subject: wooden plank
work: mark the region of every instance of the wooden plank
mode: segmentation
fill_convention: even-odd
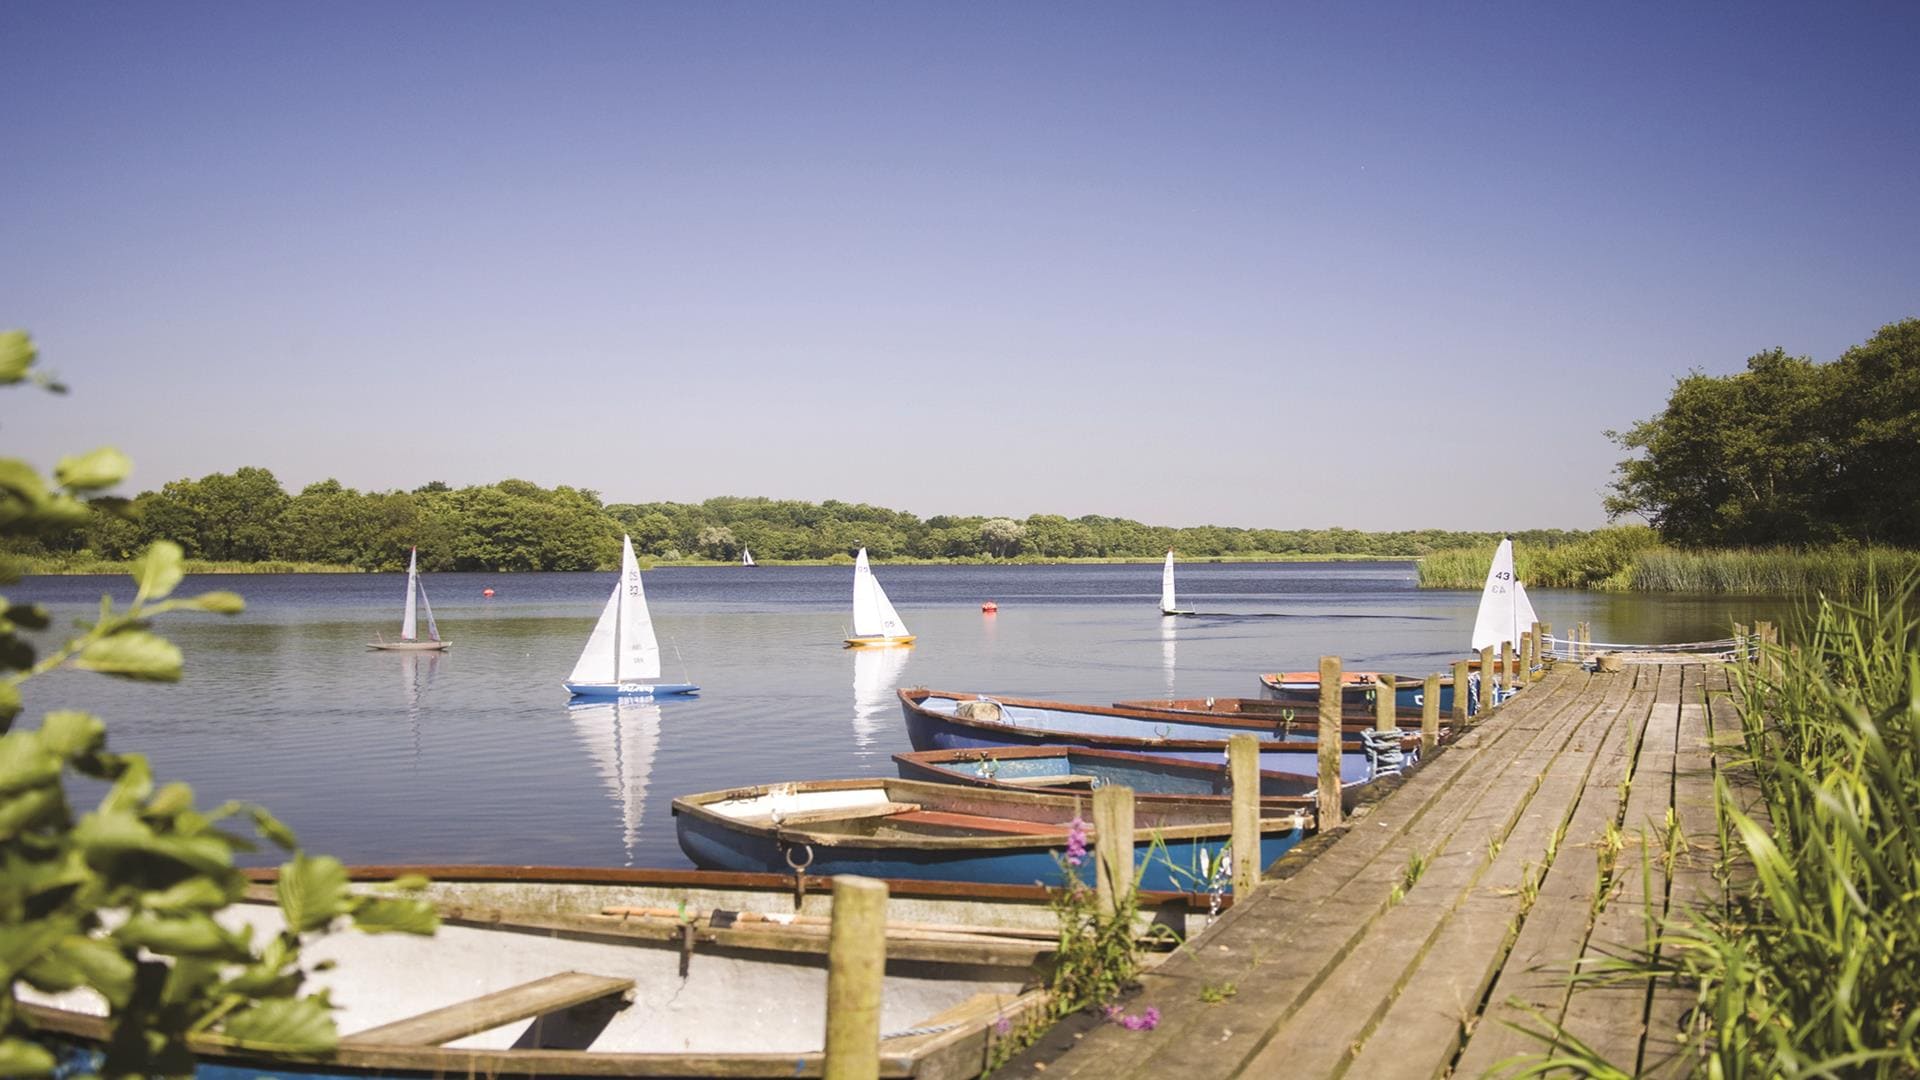
[[[919,826],[961,829],[971,832],[1017,835],[1064,835],[1065,831],[1061,826],[1004,818],[990,817],[954,812],[915,809],[894,814],[891,819],[896,822]]]
[[[346,1036],[341,1044],[356,1047],[420,1047],[435,1046],[515,1022],[558,1011],[634,989],[633,979],[566,971]]]

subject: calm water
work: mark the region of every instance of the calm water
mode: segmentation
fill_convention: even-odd
[[[613,583],[613,574],[433,575],[424,579],[450,653],[424,656],[365,651],[376,633],[397,637],[405,575],[200,576],[188,579],[181,593],[228,587],[248,598],[242,617],[173,616],[161,627],[187,654],[186,676],[178,685],[145,685],[62,671],[27,684],[28,724],[50,707],[84,707],[105,717],[116,749],[149,753],[159,778],[192,782],[203,806],[234,798],[263,803],[289,823],[307,847],[355,862],[400,861],[682,866],[669,805],[675,795],[770,781],[893,774],[889,755],[907,748],[894,688],[924,686],[1099,703],[1150,696],[1254,696],[1260,671],[1313,668],[1324,653],[1361,665],[1424,675],[1465,654],[1478,594],[1416,590],[1413,564],[1192,564],[1179,569],[1181,606],[1242,615],[1168,620],[1158,616],[1159,566],[878,567],[876,573],[920,642],[910,650],[845,650],[852,572],[850,567],[666,568],[645,575],[668,678],[702,685],[700,697],[653,706],[570,707],[561,687]],[[1732,622],[1777,616],[1779,604],[1742,599],[1603,596],[1538,590],[1534,607],[1561,631],[1589,619],[1599,641],[1672,641],[1722,637]],[[33,578],[8,591],[11,599],[50,604],[60,627],[90,612],[104,591],[123,604],[132,594],[125,577]]]

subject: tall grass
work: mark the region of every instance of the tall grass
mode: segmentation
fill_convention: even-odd
[[[1639,556],[1659,543],[1652,529],[1644,526],[1625,526],[1597,531],[1576,542],[1545,548],[1515,546],[1515,573],[1523,582],[1536,587],[1623,589],[1630,587],[1630,575]],[[1421,559],[1418,581],[1423,588],[1479,589],[1483,587],[1497,544],[1478,548],[1441,550]]]
[[[1811,595],[1856,596],[1920,572],[1920,552],[1854,547],[1739,549],[1688,551],[1662,546],[1650,528],[1635,526],[1602,530],[1576,542],[1549,548],[1516,548],[1516,574],[1530,586],[1614,590],[1770,595]],[[1426,588],[1476,589],[1482,587],[1495,547],[1441,550],[1423,558],[1419,568],[1420,585]]]

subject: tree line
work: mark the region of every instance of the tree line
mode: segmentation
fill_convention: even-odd
[[[1491,543],[1499,534],[1437,530],[1366,532],[1342,528],[1299,530],[1155,526],[1115,517],[1039,515],[1012,517],[936,515],[928,518],[867,504],[722,497],[698,503],[604,503],[596,492],[562,485],[549,489],[518,479],[455,489],[439,481],[409,490],[359,491],[328,479],[289,494],[269,469],[244,466],[231,472],[174,481],[130,499],[101,502],[77,533],[36,541],[24,552],[124,560],[162,538],[180,544],[189,558],[236,562],[284,561],[346,566],[369,571],[403,569],[408,548],[418,546],[423,569],[491,571],[591,570],[615,564],[621,534],[631,534],[638,552],[658,560],[737,560],[745,547],[764,560],[818,560],[850,555],[863,546],[877,559],[980,560],[1050,560],[1080,558],[1152,558],[1171,548],[1185,556],[1316,555],[1415,557],[1440,549]],[[1521,542],[1546,546],[1578,540],[1585,532],[1536,530],[1515,535]]]
[[[1872,338],[1825,364],[1776,348],[1750,357],[1743,372],[1715,377],[1695,371],[1679,379],[1663,411],[1611,437],[1638,456],[1621,463],[1606,508],[1614,516],[1630,513],[1644,517],[1667,543],[1687,548],[1848,544],[1920,548],[1920,318],[1883,326]]]

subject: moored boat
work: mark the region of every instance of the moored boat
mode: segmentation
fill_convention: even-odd
[[[1260,740],[1261,769],[1317,776],[1317,718],[1307,712],[1290,720],[1214,717],[919,689],[898,691],[911,743],[917,751],[1024,746],[1083,746],[1212,763],[1223,761],[1228,737],[1250,733]],[[1376,761],[1362,746],[1364,728],[1357,725],[1346,730],[1342,756],[1342,782],[1349,785],[1374,778]],[[1418,753],[1418,734],[1404,736],[1397,747],[1405,759]]]
[[[903,778],[1012,790],[1088,793],[1100,786],[1123,785],[1135,791],[1136,806],[1163,798],[1229,800],[1231,785],[1226,765],[1082,747],[1030,747],[1015,748],[905,752],[893,755],[897,772]],[[1279,814],[1296,811],[1311,814],[1315,807],[1313,778],[1301,774],[1273,771],[1259,774],[1262,813]]]
[[[865,548],[860,548],[856,557],[853,590],[853,635],[843,640],[848,647],[880,647],[912,645],[916,638],[908,630],[872,571]]]
[[[1057,855],[1066,849],[1072,821],[1092,818],[1091,796],[1009,791],[898,779],[863,779],[783,783],[689,795],[673,801],[681,851],[703,869],[776,871],[802,867],[812,874],[850,873],[878,877],[1060,886],[1065,880]],[[1231,832],[1228,808],[1219,800],[1169,799],[1135,802],[1135,863],[1141,870],[1141,888],[1189,888],[1205,882]],[[1260,865],[1272,863],[1301,839],[1309,825],[1304,814],[1262,817]]]
[[[659,649],[630,537],[623,536],[620,575],[576,664],[563,686],[577,697],[659,697],[694,693],[700,688],[690,683],[658,683],[662,667]]]
[[[1317,727],[1317,705],[1296,704],[1269,698],[1208,697],[1177,699],[1173,698],[1139,699],[1113,702],[1116,709],[1180,713],[1206,717],[1242,718],[1271,724],[1277,721]],[[1343,731],[1370,730],[1376,725],[1377,716],[1371,703],[1357,700],[1343,701]],[[1419,729],[1423,718],[1423,710],[1401,708],[1396,704],[1394,719],[1402,729]],[[1443,682],[1441,714],[1444,722],[1450,700],[1444,692],[1447,687]]]
[[[303,948],[308,966],[331,959],[336,966],[312,975],[312,986],[328,988],[343,1035],[337,1051],[302,1057],[241,1049],[204,1037],[192,1044],[202,1077],[527,1076],[818,1076],[821,1066],[830,894],[824,882],[797,904],[792,876],[518,867],[372,867],[352,871],[358,891],[384,891],[394,877],[423,872],[436,876],[426,893],[445,920],[434,938],[338,932]],[[1043,1007],[1044,993],[1028,989],[1043,975],[1059,931],[1042,889],[890,881],[881,1047],[881,1076],[960,1076],[983,1057],[992,1025]],[[72,1051],[69,1062],[82,1069],[107,1031],[103,1003],[84,990],[58,995],[23,994],[16,1008],[43,1036]],[[267,934],[282,925],[263,871],[250,901],[233,907],[229,921]],[[1143,895],[1143,907],[1205,913],[1206,897]],[[484,996],[493,1025],[476,1027],[472,1018]]]
[[[416,548],[410,550],[403,615],[399,641],[389,642],[382,639],[367,644],[368,649],[386,651],[443,651],[450,648],[451,642],[441,640],[423,584],[419,579]],[[424,613],[428,635],[427,640],[420,640],[417,635],[416,597],[418,606]]]
[[[1399,675],[1384,675],[1375,672],[1343,671],[1341,698],[1345,709],[1358,711],[1376,693],[1381,679],[1391,679],[1395,694],[1395,711],[1417,714],[1422,707],[1425,679]],[[1265,673],[1259,676],[1262,692],[1267,699],[1298,707],[1317,708],[1320,694],[1320,677],[1317,671]],[[1451,675],[1442,679],[1440,707],[1443,714],[1451,712],[1454,692]],[[1478,711],[1470,696],[1468,713]]]

